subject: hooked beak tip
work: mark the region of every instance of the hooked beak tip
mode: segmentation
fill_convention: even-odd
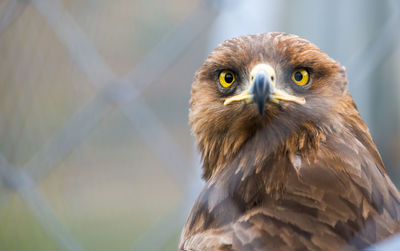
[[[263,104],[257,103],[258,112],[261,117],[264,113],[265,108],[265,104]]]

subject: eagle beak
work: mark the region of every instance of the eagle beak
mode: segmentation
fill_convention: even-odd
[[[255,76],[253,84],[251,86],[250,93],[254,94],[252,95],[253,99],[257,106],[259,114],[263,116],[265,105],[265,103],[270,100],[271,100],[272,96],[272,90],[270,78],[266,72],[264,71],[259,71]]]
[[[279,103],[279,101],[287,101],[294,102],[299,104],[304,105],[306,102],[304,98],[291,95],[282,90],[277,89],[275,86],[276,78],[274,69],[270,65],[264,64],[257,64],[252,70],[250,76],[250,86],[248,89],[237,95],[229,98],[224,101],[224,105],[228,105],[234,102],[239,101],[245,101],[246,105],[253,102],[256,103],[259,114],[263,115],[265,107],[266,102],[270,101],[275,103]]]

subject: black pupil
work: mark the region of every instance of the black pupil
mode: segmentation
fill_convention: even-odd
[[[296,72],[294,76],[295,80],[297,81],[301,81],[303,79],[303,75],[299,72]]]
[[[225,79],[226,83],[232,83],[233,81],[233,75],[230,73],[228,73],[225,75]]]

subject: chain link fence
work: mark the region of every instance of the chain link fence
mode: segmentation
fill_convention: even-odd
[[[53,0],[11,0],[0,3],[0,39],[27,9],[40,15],[43,21],[67,53],[74,65],[84,76],[90,86],[91,93],[87,98],[70,116],[55,134],[26,161],[10,161],[9,155],[0,152],[0,206],[5,207],[16,193],[20,197],[42,228],[60,250],[76,251],[91,250],[66,226],[64,218],[59,215],[38,185],[49,177],[54,170],[63,166],[63,162],[86,140],[111,112],[117,110],[130,126],[123,134],[135,133],[151,152],[150,155],[158,160],[165,169],[162,175],[181,191],[182,198],[150,224],[140,229],[138,234],[132,236],[132,242],[126,250],[162,250],[169,241],[174,240],[174,244],[193,200],[201,187],[199,179],[199,159],[194,150],[192,155],[179,143],[163,120],[146,99],[145,91],[160,87],[151,87],[161,78],[169,72],[184,55],[200,39],[209,42],[210,47],[232,35],[228,32],[219,38],[217,33],[232,24],[226,23],[220,18],[236,8],[237,13],[242,12],[243,2],[237,1],[229,8],[224,8],[228,1],[200,1],[185,18],[162,38],[142,60],[136,63],[134,68],[127,75],[116,73],[109,65],[107,60],[92,42],[87,32],[70,12],[69,1]],[[378,31],[349,61],[350,83],[354,83],[353,90],[357,90],[375,70],[387,56],[398,49],[400,36],[397,31],[400,22],[399,7],[397,1],[388,1],[386,20]],[[1,65],[9,67],[22,67],[24,58],[13,64],[6,62]],[[282,12],[289,2],[280,5],[275,3],[274,8]],[[248,29],[238,18],[235,28],[242,26],[243,31]],[[147,166],[134,166],[135,171],[145,170]],[[162,186],[158,187],[149,180],[149,184],[162,192]],[[275,27],[264,28],[261,24],[260,29],[266,32]],[[25,23],[29,29],[39,29],[31,24]],[[17,86],[19,92],[30,91]],[[202,59],[197,58],[196,64],[200,64]],[[86,83],[79,83],[80,88],[88,88],[80,86]],[[261,1],[249,1],[257,4]],[[7,127],[1,133],[7,133]],[[5,227],[0,231],[7,232]],[[367,122],[374,119],[368,117]],[[16,73],[23,74],[23,70]],[[28,40],[22,43],[32,42]],[[41,62],[29,62],[35,64]]]

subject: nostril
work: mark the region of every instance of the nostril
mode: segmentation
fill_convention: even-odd
[[[265,95],[267,99],[269,98],[272,93],[272,88],[269,82],[268,82],[265,87]]]

